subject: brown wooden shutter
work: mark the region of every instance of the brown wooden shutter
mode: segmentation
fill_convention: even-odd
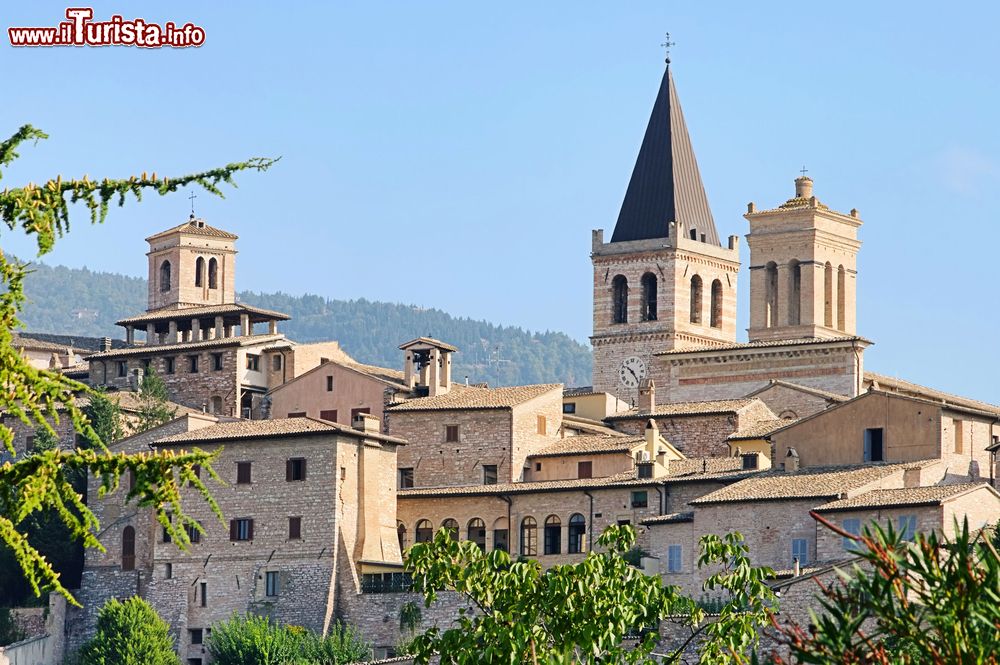
[[[289,539],[301,539],[301,517],[289,517]]]
[[[293,477],[293,460],[289,459],[290,460],[286,460],[286,481],[292,481]]]
[[[230,522],[230,541],[236,541],[237,537],[237,520],[233,519]]]
[[[307,462],[304,457],[301,461],[301,476],[300,480],[306,480],[307,468]]]
[[[248,538],[249,540],[253,540],[254,536],[254,521],[253,519],[249,519]]]
[[[338,410],[320,410],[320,419],[325,420],[331,422],[337,422]]]

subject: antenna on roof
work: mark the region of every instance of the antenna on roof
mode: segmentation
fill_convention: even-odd
[[[500,387],[500,371],[502,363],[511,363],[512,361],[501,358],[501,345],[498,344],[493,352],[489,356],[487,361],[489,365],[494,365],[496,369],[497,380],[496,387]]]

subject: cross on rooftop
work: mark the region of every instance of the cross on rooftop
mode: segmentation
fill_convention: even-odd
[[[665,48],[665,61],[668,65],[670,62],[670,48],[677,43],[670,41],[670,33],[666,31],[665,36],[665,42],[661,43],[661,47]]]
[[[192,217],[193,217],[195,213],[194,206],[194,201],[197,197],[197,195],[192,191],[189,197],[188,197],[191,202],[191,213]]]
[[[805,175],[808,171],[808,169],[803,165],[804,166],[800,169],[800,173],[801,173],[804,178],[805,176]]]

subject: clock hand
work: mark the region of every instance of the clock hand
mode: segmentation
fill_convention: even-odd
[[[636,380],[637,382],[639,379],[639,378],[635,372],[630,368],[632,367],[626,367],[628,370]]]

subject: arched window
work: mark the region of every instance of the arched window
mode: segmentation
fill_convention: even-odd
[[[400,550],[401,551],[405,550],[406,546],[406,542],[407,531],[405,525],[400,522],[397,527],[397,534]]]
[[[544,532],[544,555],[561,554],[561,522],[558,516],[551,515],[545,519]]]
[[[622,275],[616,275],[612,282],[612,319],[613,323],[627,323],[628,317],[628,283],[626,277]]]
[[[846,272],[844,266],[840,265],[838,268],[838,300],[837,307],[838,329],[842,331],[846,331],[846,304]]]
[[[430,542],[433,538],[433,528],[431,522],[425,519],[422,519],[417,522],[415,530],[415,542],[418,543]]]
[[[474,518],[468,523],[468,539],[474,543],[483,551],[485,551],[486,545],[486,528],[485,523],[482,519]]]
[[[131,526],[126,526],[122,533],[122,554],[121,569],[124,571],[131,571],[135,569],[135,529]]]
[[[171,290],[171,265],[169,261],[163,261],[160,267],[159,276],[160,292],[166,292]]]
[[[701,324],[702,320],[702,298],[703,286],[702,279],[699,275],[695,275],[691,278],[690,289],[690,323]]]
[[[199,287],[203,286],[204,280],[205,265],[205,261],[203,257],[198,257],[196,261],[195,272],[195,286]]]
[[[657,320],[657,277],[651,273],[645,273],[641,279],[642,292],[641,313],[641,319],[644,321],[653,321]]]
[[[776,262],[769,262],[765,268],[765,327],[777,327],[778,280],[778,274]]]
[[[789,264],[789,287],[788,310],[788,325],[799,325],[801,321],[800,313],[801,295],[801,265],[798,261],[793,259]]]
[[[712,282],[711,291],[711,301],[710,324],[713,328],[722,328],[722,282],[717,279]]]
[[[578,513],[571,516],[568,529],[568,545],[567,549],[568,553],[581,553],[585,551],[586,520],[581,514]]]
[[[210,289],[214,289],[218,288],[218,260],[214,257],[209,260],[208,267],[208,286]]]
[[[824,278],[824,326],[832,328],[834,324],[833,321],[834,297],[833,288],[833,265],[828,261],[825,265]]]
[[[521,523],[521,530],[520,553],[523,556],[537,556],[537,524],[535,519],[529,516],[524,518]]]
[[[218,396],[212,396],[210,402],[211,414],[222,414],[223,408],[223,401],[222,397]]]
[[[453,519],[449,518],[443,521],[441,528],[448,531],[450,536],[452,540],[459,540],[459,526],[457,521]]]

